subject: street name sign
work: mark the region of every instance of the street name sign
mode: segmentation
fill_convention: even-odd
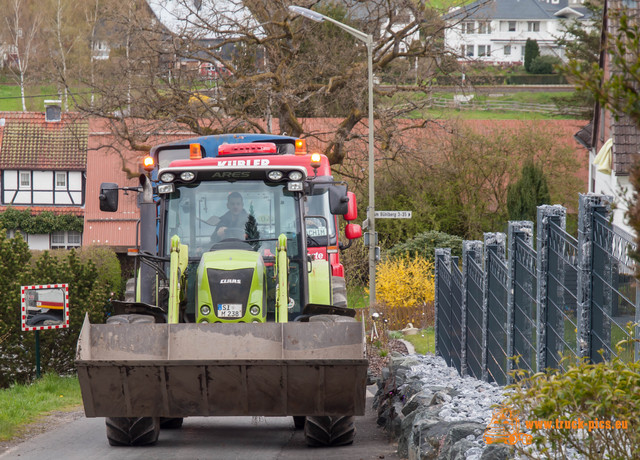
[[[412,218],[412,211],[375,211],[375,218],[378,219],[390,218],[401,219],[408,219]]]

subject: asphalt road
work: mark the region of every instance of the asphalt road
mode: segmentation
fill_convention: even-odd
[[[390,443],[386,434],[375,424],[375,414],[371,407],[375,386],[369,386],[367,393],[367,414],[356,419],[357,434],[353,445],[336,448],[307,448],[302,432],[294,429],[292,417],[255,418],[251,417],[186,417],[182,428],[177,430],[162,430],[157,444],[149,447],[110,447],[106,439],[104,418],[82,418],[42,434],[15,446],[0,456],[2,460],[12,459],[29,460],[58,459],[69,460],[114,459],[261,459],[286,460],[315,459],[319,460],[398,459],[395,445]]]

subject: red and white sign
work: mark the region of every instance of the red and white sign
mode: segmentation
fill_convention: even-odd
[[[34,331],[69,328],[69,297],[68,284],[51,284],[47,285],[21,286],[21,309],[20,314],[22,331]]]

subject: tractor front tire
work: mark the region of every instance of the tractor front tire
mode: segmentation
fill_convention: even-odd
[[[108,417],[106,420],[106,428],[108,441],[111,446],[136,446],[151,445],[157,443],[160,427],[160,419],[152,417],[136,417],[132,418],[124,417]],[[148,315],[130,314],[125,315],[115,315],[107,319],[107,324],[132,324],[155,323],[154,317]]]
[[[304,429],[305,438],[308,446],[313,447],[340,446],[352,444],[356,433],[355,420],[355,416],[310,416],[306,418]]]
[[[155,417],[140,417],[136,418],[118,417],[110,417],[106,419],[106,428],[108,441],[111,446],[137,446],[152,445],[156,443],[158,439],[160,426],[159,418]]]
[[[155,323],[155,319],[153,316],[141,314],[124,314],[122,315],[117,315],[109,317],[106,322],[108,324],[132,324],[151,323]]]

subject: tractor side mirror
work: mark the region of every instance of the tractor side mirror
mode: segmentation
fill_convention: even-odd
[[[360,225],[358,224],[354,224],[350,223],[346,225],[345,230],[345,235],[347,239],[351,240],[359,238],[362,236],[362,229]]]
[[[117,184],[113,183],[102,183],[100,187],[100,193],[99,197],[100,203],[100,210],[106,212],[113,212],[117,211],[118,207],[118,188]]]
[[[328,190],[330,210],[331,214],[336,215],[345,215],[349,210],[349,199],[347,191],[347,186],[339,184],[331,184]]]
[[[356,219],[358,214],[357,209],[357,203],[355,193],[351,192],[346,192],[349,200],[348,205],[348,210],[346,214],[344,214],[344,219],[348,221],[352,221]]]

